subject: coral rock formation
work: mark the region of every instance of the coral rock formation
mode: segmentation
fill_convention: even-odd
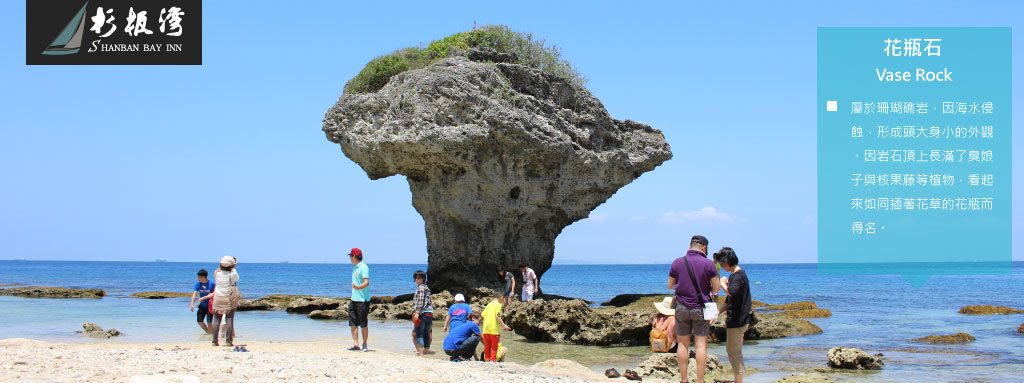
[[[459,55],[442,59],[426,67],[393,75],[384,87],[373,92],[344,94],[325,115],[322,128],[329,141],[339,144],[345,155],[359,165],[372,180],[400,174],[406,176],[412,193],[412,204],[424,219],[427,242],[429,285],[434,290],[497,285],[496,268],[514,269],[523,261],[541,275],[552,266],[555,239],[566,226],[585,217],[622,187],[671,158],[671,151],[662,132],[640,122],[613,119],[598,99],[585,88],[561,76],[522,64],[475,62]]]

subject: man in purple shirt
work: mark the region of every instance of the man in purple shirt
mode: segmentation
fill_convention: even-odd
[[[703,383],[706,370],[707,353],[706,348],[707,337],[710,333],[710,321],[703,318],[702,303],[711,301],[711,296],[717,293],[720,287],[718,274],[714,262],[707,258],[708,241],[703,235],[694,235],[691,240],[690,247],[685,256],[676,259],[671,265],[668,281],[668,288],[674,290],[677,306],[675,310],[675,335],[677,339],[677,361],[681,375],[685,377],[688,369],[690,335],[693,335],[696,343],[697,381]],[[693,278],[698,284],[694,287]],[[689,271],[692,270],[693,280]]]

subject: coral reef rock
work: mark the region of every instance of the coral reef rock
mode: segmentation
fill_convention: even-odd
[[[977,339],[968,333],[961,332],[951,335],[933,335],[911,340],[917,342],[935,344],[945,344],[964,343],[974,341]]]
[[[536,299],[529,302],[513,302],[505,310],[503,320],[518,334],[532,340],[560,343],[591,345],[646,345],[649,341],[649,334],[654,314],[652,309],[645,312],[633,312],[617,310],[596,310],[582,300],[559,300],[547,301],[543,299]]]
[[[644,378],[663,379],[673,381],[680,381],[680,373],[676,353],[655,353],[639,365],[636,370],[640,376]],[[733,370],[727,360],[721,361],[716,355],[708,354],[705,376],[705,382],[730,381],[734,378]],[[687,367],[687,382],[697,382],[696,373],[696,367],[697,363],[695,358],[690,358]],[[756,369],[746,366],[747,376],[756,373]]]
[[[828,365],[833,368],[844,369],[878,370],[882,368],[884,364],[881,358],[881,354],[871,355],[857,348],[835,347],[828,351],[827,355],[828,359]]]
[[[89,337],[100,339],[109,339],[109,338],[122,335],[120,331],[112,328],[108,330],[104,331],[101,327],[91,322],[83,323],[83,331],[76,331],[76,333],[80,333]]]
[[[345,93],[323,118],[322,131],[373,180],[403,174],[409,183],[414,207],[424,219],[427,242],[429,286],[435,290],[498,285],[497,267],[514,270],[520,261],[526,263],[541,277],[552,265],[555,239],[565,227],[586,217],[621,188],[673,157],[662,132],[640,122],[613,119],[599,100],[585,88],[564,77],[521,64],[474,62],[460,55],[439,60],[426,67],[395,74],[383,88],[372,93]]]
[[[779,379],[774,382],[778,383],[832,383],[837,381],[832,377],[823,373],[813,372],[811,373],[796,373]]]

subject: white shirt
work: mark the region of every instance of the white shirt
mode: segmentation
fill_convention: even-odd
[[[233,268],[231,272],[226,272],[220,269],[214,272],[214,278],[216,286],[215,293],[215,297],[228,298],[230,295],[230,289],[227,287],[236,286],[239,279],[239,276]],[[221,290],[220,286],[226,287]]]

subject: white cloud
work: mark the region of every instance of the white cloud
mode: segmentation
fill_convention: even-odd
[[[696,211],[688,211],[668,212],[664,214],[662,220],[667,223],[676,224],[691,221],[707,221],[732,222],[736,222],[737,219],[723,212],[718,211],[717,209],[711,206],[708,206]]]

